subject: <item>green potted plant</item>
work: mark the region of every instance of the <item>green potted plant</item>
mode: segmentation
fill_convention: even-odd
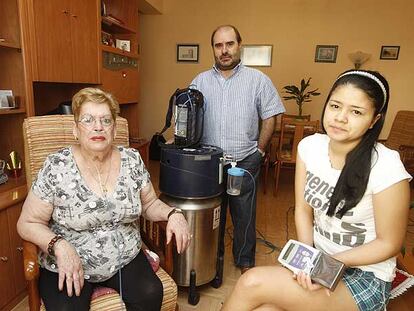
[[[292,100],[293,98],[296,102],[298,106],[299,112],[299,116],[302,116],[302,107],[305,102],[309,102],[312,100],[311,97],[320,95],[320,94],[317,89],[306,91],[309,86],[310,86],[310,82],[311,78],[309,78],[305,83],[305,79],[302,79],[299,87],[295,85],[288,85],[283,87],[284,91],[290,95],[284,96],[283,95],[283,99],[288,100]]]

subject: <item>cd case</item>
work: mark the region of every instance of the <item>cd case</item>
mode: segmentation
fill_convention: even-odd
[[[332,291],[334,291],[341,278],[346,267],[345,264],[329,255],[315,248],[295,240],[289,240],[282,250],[278,258],[278,261],[296,274],[300,271],[302,271],[310,275],[311,279]]]

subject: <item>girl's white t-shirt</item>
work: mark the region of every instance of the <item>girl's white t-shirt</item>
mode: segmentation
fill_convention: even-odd
[[[380,192],[402,180],[411,178],[400,159],[398,152],[390,149],[379,143],[375,144],[377,152],[373,151],[372,167],[366,191],[360,202],[340,219],[336,217],[330,217],[326,215],[330,199],[341,172],[342,171],[332,168],[328,153],[329,137],[324,134],[314,134],[303,139],[298,146],[298,154],[305,164],[306,168],[306,182],[304,196],[305,200],[314,210],[314,246],[329,254],[334,254],[368,243],[376,238],[375,222],[373,204],[373,195]],[[388,282],[392,281],[395,275],[396,258],[393,257],[382,262],[363,266],[358,266],[361,270],[373,272],[376,277]],[[393,208],[391,205],[384,208]]]

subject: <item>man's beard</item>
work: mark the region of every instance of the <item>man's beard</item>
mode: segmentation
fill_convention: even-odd
[[[242,60],[238,59],[234,60],[228,65],[223,65],[216,59],[216,64],[215,62],[216,68],[217,68],[222,71],[226,71],[234,69],[240,62]]]

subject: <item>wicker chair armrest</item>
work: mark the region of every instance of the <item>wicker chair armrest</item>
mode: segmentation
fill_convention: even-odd
[[[173,269],[173,254],[174,240],[172,240],[168,245],[166,239],[164,239],[164,250],[165,260],[163,268],[164,268],[166,272],[170,275],[172,275]],[[157,223],[164,236],[166,236],[166,229],[167,223],[166,221],[157,222]]]
[[[173,311],[178,310],[177,301],[178,290],[176,284],[169,274],[168,274],[160,267],[156,273],[163,285],[163,299],[162,306],[160,310],[161,311]]]
[[[32,243],[27,241],[23,241],[24,267],[24,271],[25,277],[27,281],[30,281],[38,279],[39,275],[38,254],[38,249],[36,245]]]
[[[152,222],[144,219],[142,216],[140,220],[141,228],[141,237],[143,241],[147,246],[151,250],[157,253],[160,258],[160,265],[168,274],[172,275],[173,265],[173,256],[174,238],[168,245],[166,239],[166,230],[167,222],[165,221]]]

